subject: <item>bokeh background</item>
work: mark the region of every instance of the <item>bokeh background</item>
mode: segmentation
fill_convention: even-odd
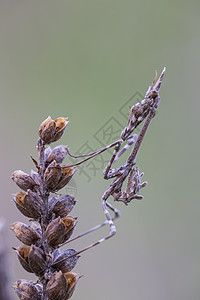
[[[149,183],[148,187],[143,190],[144,200],[132,202],[127,208],[121,203],[115,204],[121,211],[122,217],[116,222],[117,234],[114,238],[82,255],[74,271],[85,275],[79,282],[73,299],[117,300],[121,299],[154,300],[199,300],[200,289],[199,282],[200,275],[199,204],[199,124],[200,106],[199,102],[200,38],[199,1],[173,0],[132,1],[106,0],[24,1],[0,0],[0,87],[1,181],[0,215],[6,219],[6,226],[17,220],[25,221],[11,200],[13,194],[19,190],[10,179],[11,173],[18,168],[28,172],[33,166],[29,155],[37,157],[35,146],[38,137],[37,131],[40,124],[49,114],[53,118],[60,116],[69,116],[70,124],[60,142],[69,146],[72,153],[86,150],[86,143],[93,149],[101,148],[101,143],[106,141],[98,137],[107,122],[113,121],[108,129],[116,133],[120,126],[125,126],[127,121],[122,114],[122,107],[127,109],[141,99],[154,78],[156,69],[160,74],[163,67],[167,66],[167,71],[161,91],[162,101],[157,115],[150,127],[139,154],[137,162]],[[71,215],[79,217],[75,235],[97,224],[105,219],[100,202],[101,196],[108,185],[102,178],[103,160],[86,166],[87,170],[80,170],[74,177],[73,188],[78,201]],[[22,278],[35,278],[20,267],[16,256],[10,248],[19,244],[12,232],[8,230],[9,257],[12,281]],[[105,228],[82,239],[69,246],[78,250],[108,233],[108,228]]]

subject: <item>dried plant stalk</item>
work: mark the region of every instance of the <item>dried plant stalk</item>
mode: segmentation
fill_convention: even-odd
[[[156,113],[160,100],[159,92],[165,72],[165,68],[155,84],[156,77],[146,93],[144,100],[136,104],[131,108],[129,120],[127,125],[121,133],[121,139],[101,149],[87,155],[73,156],[66,146],[58,146],[52,149],[48,145],[60,139],[69,123],[66,118],[61,117],[53,120],[49,116],[40,126],[37,147],[39,162],[33,158],[32,159],[38,172],[32,171],[29,175],[20,170],[13,172],[12,179],[22,191],[15,194],[13,199],[17,207],[22,214],[30,219],[30,225],[19,222],[13,223],[11,227],[17,237],[24,245],[13,248],[17,255],[20,263],[27,272],[34,273],[38,278],[37,282],[22,280],[18,280],[14,285],[14,289],[20,299],[25,300],[35,299],[36,300],[66,300],[70,298],[74,291],[78,280],[81,276],[78,274],[71,272],[78,260],[79,254],[99,244],[113,236],[117,232],[113,221],[120,215],[118,210],[107,201],[110,196],[113,196],[114,200],[123,202],[126,205],[134,199],[139,200],[143,198],[139,193],[140,189],[146,186],[147,182],[140,182],[144,173],[140,174],[138,166],[135,167],[136,159],[144,137],[149,126]],[[107,220],[74,238],[70,239],[77,222],[76,218],[69,216],[76,202],[74,196],[70,195],[60,196],[57,192],[65,186],[70,181],[74,174],[77,166],[101,153],[114,146],[114,151],[103,173],[105,179],[114,179],[103,195],[101,200],[103,209]],[[60,252],[59,247],[100,228],[109,223],[110,229],[109,234],[105,237],[79,251],[70,249]],[[133,146],[132,150],[126,162],[117,169],[111,169],[112,166],[132,144]],[[76,164],[61,165],[67,154],[74,158],[85,157]],[[135,134],[131,135],[134,130],[142,121],[145,121],[138,135]],[[122,189],[124,182],[128,176],[128,182],[124,192]],[[110,210],[115,213],[112,219],[108,210]],[[121,146],[124,141],[128,143],[120,150]]]
[[[15,290],[20,299],[28,300],[29,299],[45,300],[50,299],[65,300],[69,299],[72,295],[80,275],[75,273],[71,272],[75,266],[79,257],[74,249],[68,249],[61,253],[59,247],[70,238],[77,223],[76,219],[69,215],[73,208],[76,202],[74,196],[68,195],[61,196],[56,193],[70,181],[75,172],[75,167],[71,167],[67,165],[60,166],[67,154],[67,149],[63,146],[58,146],[53,149],[46,145],[56,141],[61,137],[68,123],[67,118],[60,118],[53,120],[49,116],[40,126],[37,147],[39,158],[39,162],[32,158],[38,172],[31,171],[30,175],[20,170],[13,172],[12,179],[22,190],[15,195],[13,199],[17,207],[22,214],[31,219],[30,226],[20,222],[14,222],[11,227],[16,236],[24,245],[12,249],[14,249],[22,266],[27,272],[34,273],[38,278],[38,282],[23,280],[19,280],[13,285]],[[51,192],[55,195],[50,198]],[[72,255],[73,257],[66,259]]]

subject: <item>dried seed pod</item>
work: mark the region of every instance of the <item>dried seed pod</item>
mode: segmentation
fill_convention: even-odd
[[[61,300],[65,299],[67,288],[67,282],[64,274],[60,271],[59,272],[52,276],[48,283],[46,288],[47,294],[50,300]]]
[[[28,260],[28,256],[31,248],[30,246],[23,246],[25,245],[18,247],[17,248],[13,248],[17,254],[18,256],[19,261],[23,268],[28,272],[33,273],[33,270],[30,268]]]
[[[54,120],[52,120],[50,116],[42,122],[39,128],[39,135],[42,140],[43,140],[44,144],[50,144],[52,142],[56,129],[56,124]]]
[[[76,254],[77,252],[73,249],[69,249],[64,251],[60,254],[59,254],[53,262],[52,267],[57,270],[61,270],[63,274],[71,271],[75,266],[80,256],[75,255]],[[74,255],[74,256],[70,257],[72,258],[66,259],[71,256]]]
[[[43,290],[41,285],[35,283],[35,282],[22,279],[23,280],[19,280],[14,283],[13,287],[16,293],[21,300],[42,300],[42,294]]]
[[[62,163],[65,158],[67,154],[67,150],[66,146],[61,145],[56,147],[49,153],[49,154],[46,159],[46,163],[51,163],[54,159],[58,164]]]
[[[60,117],[55,120],[56,126],[56,128],[54,136],[52,142],[55,142],[60,139],[63,134],[65,130],[65,129],[69,123],[69,121],[67,121],[67,118],[61,117]]]
[[[54,219],[47,227],[46,231],[46,235],[49,243],[51,246],[55,246],[60,244],[62,242],[64,234],[65,234],[66,228],[65,224],[59,216],[58,218]]]
[[[12,173],[12,180],[22,189],[26,191],[28,189],[29,189],[33,190],[34,188],[37,184],[31,176],[20,170],[17,170]]]
[[[44,177],[47,188],[53,191],[56,187],[61,177],[62,173],[62,171],[60,165],[54,160],[47,168],[45,172]]]
[[[32,218],[37,219],[40,217],[43,209],[44,204],[42,200],[42,199],[39,194],[34,192],[30,190],[27,190],[24,200],[24,204],[27,210],[31,213],[32,213]]]
[[[39,135],[45,144],[49,144],[58,140],[59,140],[64,132],[65,129],[69,122],[68,122],[66,118],[61,117],[56,119],[55,121],[51,119],[50,115],[46,120],[44,120],[40,126],[39,131]]]
[[[75,171],[75,167],[71,167],[70,165],[64,165],[62,168],[62,174],[60,179],[56,187],[56,190],[60,190],[61,189],[67,184],[68,184],[74,174],[76,170]]]
[[[68,217],[62,218],[59,217],[55,219],[47,226],[46,233],[46,234],[49,244],[52,246],[56,246],[68,240],[71,235],[76,224],[76,219],[72,217]]]
[[[12,229],[18,239],[23,243],[26,245],[30,246],[31,244],[35,244],[41,237],[37,231],[32,228],[30,228],[32,227],[21,222],[16,222],[11,225],[11,231]]]
[[[73,218],[73,217],[68,216],[63,218],[62,217],[62,221],[65,223],[66,229],[62,242],[63,243],[65,242],[70,238],[77,223],[77,218]]]
[[[33,216],[32,217],[32,212],[28,211],[25,207],[24,200],[26,193],[24,192],[20,192],[16,194],[15,194],[13,198],[14,203],[15,201],[16,206],[23,215],[27,217],[32,218]]]
[[[81,276],[78,274],[71,272],[67,273],[65,273],[65,277],[67,282],[67,293],[64,299],[65,300],[69,299],[72,296],[75,289],[76,285],[78,281]]]
[[[43,202],[40,196],[36,193],[28,189],[26,193],[24,192],[20,192],[15,195],[13,199],[18,209],[19,209],[21,213],[27,217],[29,217],[34,219],[38,219],[41,215],[42,210],[43,206]]]
[[[63,217],[67,216],[70,213],[74,206],[76,202],[75,197],[71,195],[64,195],[64,196],[58,199],[55,199],[51,206],[51,210],[54,214],[55,212],[56,217],[58,216]]]
[[[39,276],[44,273],[46,266],[45,256],[43,251],[38,247],[37,247],[34,245],[32,245],[29,252],[28,256],[28,260],[29,264],[30,267],[37,276]]]

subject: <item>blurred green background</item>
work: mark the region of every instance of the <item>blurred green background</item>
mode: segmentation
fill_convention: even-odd
[[[1,191],[0,214],[5,217],[7,228],[13,221],[26,220],[17,210],[11,200],[13,194],[19,190],[10,179],[10,174],[18,168],[28,173],[33,166],[29,155],[37,157],[35,146],[38,137],[37,131],[40,124],[49,114],[53,118],[61,116],[69,116],[70,123],[60,143],[69,146],[72,153],[76,153],[87,141],[92,149],[102,148],[95,136],[106,122],[113,120],[118,131],[116,120],[124,127],[127,121],[120,112],[120,108],[132,97],[132,105],[138,101],[138,95],[144,95],[155,75],[155,69],[160,73],[163,67],[167,66],[167,71],[160,94],[162,101],[157,115],[150,127],[139,154],[137,163],[145,174],[144,179],[150,183],[142,192],[145,200],[132,202],[127,208],[121,203],[116,203],[122,214],[121,218],[116,222],[117,234],[114,238],[82,255],[74,271],[85,275],[78,283],[73,299],[118,300],[122,299],[153,300],[198,300],[200,292],[199,281],[200,276],[199,203],[199,123],[200,107],[199,100],[200,38],[199,1],[161,0],[143,1],[120,0],[26,1],[0,0],[0,46],[1,156]],[[96,160],[97,173],[88,164],[86,172],[90,179],[83,173],[77,172],[74,177],[76,195],[78,202],[71,215],[78,216],[79,221],[74,235],[82,232],[104,220],[100,199],[108,184],[102,178],[102,163]],[[20,244],[8,229],[10,258],[13,281],[22,278],[36,278],[23,270],[11,248]],[[78,250],[108,233],[108,227],[69,246]]]

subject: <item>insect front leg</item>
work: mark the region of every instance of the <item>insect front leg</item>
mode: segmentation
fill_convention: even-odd
[[[147,184],[147,182],[146,181],[142,183],[141,180],[144,174],[143,171],[140,175],[139,171],[139,167],[136,167],[132,169],[129,176],[127,186],[124,192],[120,191],[116,192],[113,193],[114,200],[123,202],[127,206],[129,202],[134,199],[140,200],[143,199],[143,196],[139,194],[140,189],[146,186]]]
[[[113,163],[115,163],[125,152],[126,151],[130,148],[129,147],[133,145],[136,141],[138,136],[137,134],[134,134],[130,136],[127,138],[127,144],[122,148],[120,152],[118,152],[115,158]]]
[[[118,172],[118,170],[117,169],[113,170],[111,170],[111,167],[121,146],[122,142],[122,140],[119,140],[116,145],[114,149],[114,151],[106,167],[103,172],[104,179],[109,179],[114,177],[117,176]]]

